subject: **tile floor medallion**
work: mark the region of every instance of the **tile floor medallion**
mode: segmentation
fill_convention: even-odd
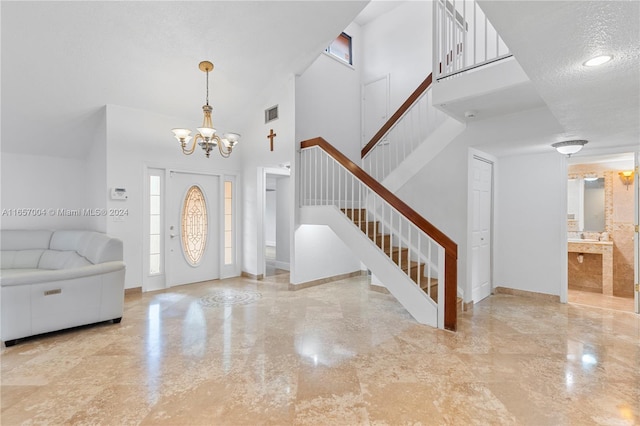
[[[209,295],[201,297],[199,300],[200,305],[208,307],[230,306],[235,305],[244,305],[256,302],[257,301],[262,298],[262,293],[251,291],[240,291],[228,289],[217,291]]]

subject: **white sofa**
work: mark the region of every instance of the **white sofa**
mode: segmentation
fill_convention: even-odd
[[[82,325],[111,320],[118,324],[123,316],[125,266],[123,260],[122,241],[97,232],[78,230],[1,230],[0,234],[1,338],[7,346],[12,346],[20,338]]]

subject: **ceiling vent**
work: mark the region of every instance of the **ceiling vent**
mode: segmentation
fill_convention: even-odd
[[[265,124],[278,119],[278,105],[276,105],[272,107],[265,110]]]

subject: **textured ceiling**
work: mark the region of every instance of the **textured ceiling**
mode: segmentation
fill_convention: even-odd
[[[173,117],[190,118],[174,125],[195,127],[200,119],[205,96],[205,76],[198,68],[199,61],[210,60],[216,65],[210,77],[210,101],[214,108],[214,124],[222,131],[241,130],[247,111],[254,111],[269,88],[277,87],[293,74],[302,72],[355,17],[367,2],[263,1],[154,2],[96,1],[60,2],[1,1],[2,61],[2,151],[83,158],[88,151],[101,120],[100,109],[108,103],[151,111]]]
[[[564,133],[556,135],[557,139],[572,138],[588,139],[589,143],[582,152],[586,154],[602,149],[618,149],[622,147],[640,147],[640,1],[493,1],[479,0],[479,3],[534,85],[538,93],[564,129]],[[614,60],[600,67],[589,68],[582,65],[587,59],[602,53],[613,54]]]
[[[214,122],[221,131],[241,130],[246,112],[257,109],[267,89],[281,84],[290,74],[302,72],[327,44],[354,19],[367,23],[398,2],[374,2],[368,12],[356,18],[367,2],[264,1],[158,2],[105,2],[95,1],[57,2],[1,1],[2,151],[85,157],[102,117],[99,110],[106,104],[116,104],[186,119],[175,124],[195,128],[201,115],[200,107],[204,102],[204,74],[197,69],[198,62],[207,58],[217,66],[211,75],[211,102],[214,107]],[[584,151],[639,145],[640,133],[640,1],[488,1],[479,2],[531,80],[537,92],[565,131],[554,133],[553,138],[584,138],[590,141]],[[600,52],[613,53],[615,60],[599,68],[583,68],[583,61]]]

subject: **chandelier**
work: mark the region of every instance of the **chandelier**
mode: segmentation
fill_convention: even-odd
[[[197,128],[198,131],[189,147],[186,146],[192,138],[190,129],[174,128],[172,130],[176,138],[180,143],[183,154],[190,155],[195,151],[197,143],[205,152],[208,159],[211,151],[217,146],[222,157],[227,158],[231,155],[233,148],[238,142],[240,135],[236,133],[225,133],[222,138],[216,134],[216,130],[213,126],[211,116],[212,108],[209,104],[209,72],[213,70],[214,66],[212,62],[206,61],[202,61],[199,65],[199,69],[206,73],[206,104],[202,107],[204,115],[202,127]]]

